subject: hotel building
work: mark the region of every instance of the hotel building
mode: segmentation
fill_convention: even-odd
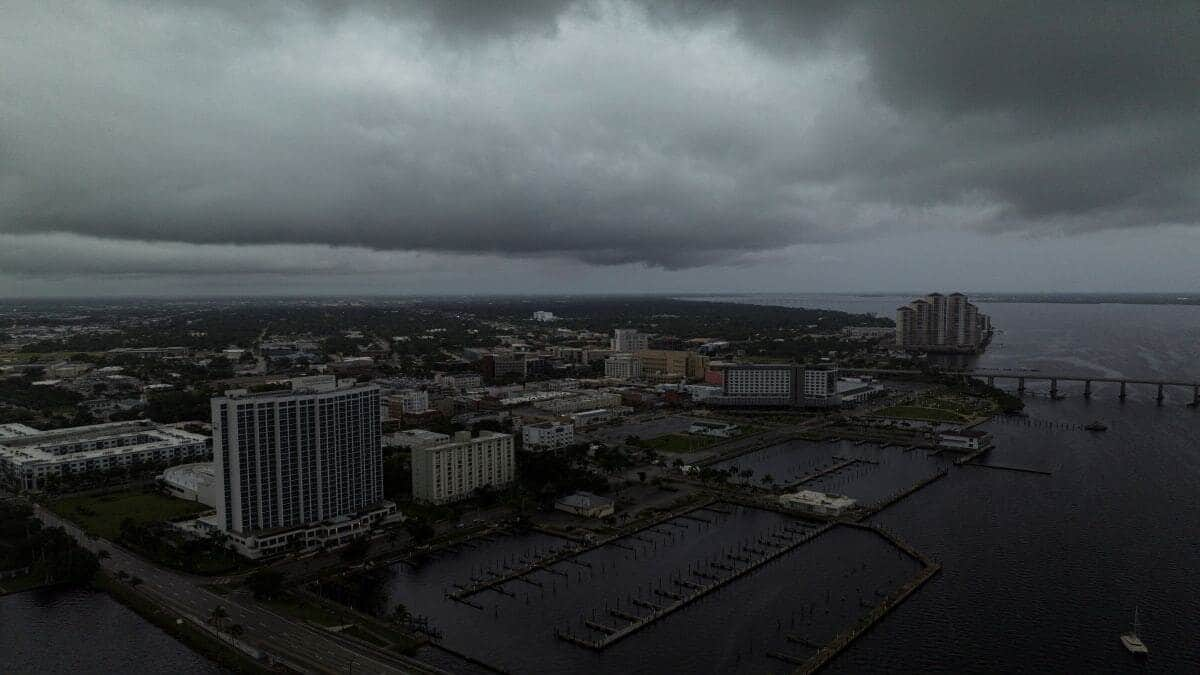
[[[217,507],[215,526],[226,533],[241,553],[253,559],[292,549],[310,548],[321,543],[341,544],[368,531],[372,524],[395,513],[395,505],[383,499],[383,482],[379,388],[374,385],[356,385],[353,380],[334,381],[330,378],[298,378],[291,381],[292,389],[257,393],[235,390],[211,400],[213,425]]]

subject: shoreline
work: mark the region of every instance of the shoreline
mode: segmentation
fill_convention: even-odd
[[[96,576],[88,587],[93,592],[104,593],[114,600],[192,651],[220,668],[237,673],[261,674],[275,672],[215,639],[208,633],[194,626],[187,620],[177,624],[176,617],[168,616],[163,607],[119,581],[102,570]]]

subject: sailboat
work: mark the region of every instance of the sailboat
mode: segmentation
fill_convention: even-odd
[[[1141,639],[1138,634],[1140,629],[1140,625],[1137,608],[1135,606],[1134,621],[1132,631],[1120,635],[1120,639],[1124,647],[1131,653],[1139,656],[1148,654],[1148,648]]]

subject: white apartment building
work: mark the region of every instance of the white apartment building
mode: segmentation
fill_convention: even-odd
[[[209,438],[172,427],[139,420],[43,431],[19,424],[0,425],[0,484],[22,491],[42,491],[48,479],[97,473],[125,467],[167,465],[203,460],[210,455]]]
[[[516,474],[513,435],[484,431],[474,438],[469,431],[456,433],[453,440],[447,443],[414,449],[412,456],[412,486],[414,499],[423,503],[442,504],[469,498],[476,489],[483,487],[501,487],[513,482]]]
[[[637,380],[642,378],[642,361],[632,354],[622,353],[611,356],[605,360],[605,376],[611,378],[625,380]]]
[[[555,321],[557,317],[552,312],[546,311],[534,311],[532,317],[534,321],[543,322],[551,322]]]
[[[612,340],[612,350],[616,352],[633,352],[648,349],[648,336],[640,333],[637,329],[614,329],[614,334]]]
[[[539,451],[552,450],[568,446],[574,443],[574,425],[569,423],[561,423],[546,422],[535,424],[527,424],[522,427],[522,445],[525,450]]]
[[[336,544],[367,531],[372,523],[395,512],[395,505],[383,500],[383,481],[379,389],[376,385],[356,385],[353,380],[307,380],[300,378],[291,382],[292,389],[257,393],[237,389],[211,400],[217,501],[216,527],[228,534],[238,550],[248,557],[257,558],[295,548],[308,548],[328,539]]]

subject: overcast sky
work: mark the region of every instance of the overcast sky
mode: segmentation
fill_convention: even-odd
[[[1200,4],[1189,2],[751,2],[531,0],[525,2],[171,1],[22,0],[0,3],[0,296],[112,294],[765,291],[1196,291],[1200,284]]]

